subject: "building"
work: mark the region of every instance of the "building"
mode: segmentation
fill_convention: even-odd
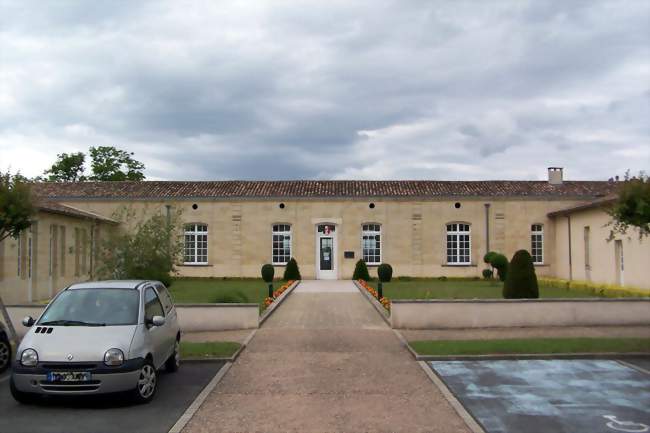
[[[72,210],[77,214],[55,215],[67,220],[49,221],[55,216],[42,208],[37,219],[38,247],[32,253],[38,262],[38,275],[29,278],[31,291],[25,285],[25,270],[17,270],[18,257],[28,253],[19,241],[9,240],[1,244],[3,277],[0,283],[0,294],[10,300],[42,299],[74,280],[92,278],[92,250],[80,251],[84,231],[96,240],[103,225],[114,225],[114,213],[127,206],[141,216],[180,210],[185,224],[185,262],[178,268],[180,275],[195,277],[258,277],[262,263],[273,263],[279,275],[290,257],[296,257],[304,278],[351,278],[357,260],[363,258],[371,268],[385,261],[393,266],[395,275],[416,277],[439,276],[459,277],[480,276],[484,268],[483,257],[488,250],[500,251],[510,258],[517,249],[528,249],[533,256],[538,276],[589,279],[576,268],[579,262],[577,224],[588,225],[591,230],[591,281],[611,282],[614,269],[604,271],[595,267],[610,266],[598,257],[604,232],[599,227],[606,213],[594,208],[600,219],[589,222],[577,222],[594,202],[612,194],[616,188],[615,182],[591,181],[565,181],[560,168],[550,168],[548,181],[231,181],[179,182],[175,181],[51,183],[36,184],[34,190],[40,198]],[[647,242],[639,247],[624,242],[626,269],[620,283],[650,288],[647,261],[650,253]],[[65,277],[49,278],[50,268],[59,266],[52,251],[62,248],[51,225],[65,226],[67,255],[74,264],[74,272],[67,265]],[[571,243],[567,238],[569,213],[572,221]]]

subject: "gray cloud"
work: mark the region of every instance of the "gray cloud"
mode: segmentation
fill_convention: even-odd
[[[447,179],[544,177],[546,165],[564,165],[571,178],[602,178],[650,167],[650,43],[650,6],[644,1],[625,2],[625,7],[607,1],[399,2],[315,2],[309,5],[288,0],[258,3],[145,1],[141,2],[65,2],[45,7],[39,1],[3,1],[0,30],[0,168],[19,169],[28,176],[42,173],[58,152],[84,150],[93,145],[114,145],[133,151],[146,165],[149,178],[177,179],[276,178],[442,178]]]

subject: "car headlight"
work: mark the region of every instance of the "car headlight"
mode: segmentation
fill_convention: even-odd
[[[33,349],[29,348],[24,350],[23,351],[21,355],[21,365],[28,367],[36,366],[38,363],[38,356],[37,352]]]
[[[116,366],[121,365],[124,361],[124,354],[120,349],[112,348],[105,352],[104,357],[104,364],[108,366]]]

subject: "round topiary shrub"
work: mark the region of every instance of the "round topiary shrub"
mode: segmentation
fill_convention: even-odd
[[[490,269],[484,269],[482,272],[482,274],[483,278],[488,280],[493,278],[493,271]]]
[[[492,263],[492,259],[499,254],[493,251],[490,251],[484,255],[484,262],[488,264],[490,264]]]
[[[291,258],[287,264],[284,273],[283,278],[285,281],[294,280],[300,280],[301,276],[297,262],[294,258]]]
[[[355,269],[353,275],[353,280],[359,280],[370,281],[370,278],[367,266],[364,260],[361,259],[356,262]]]
[[[503,293],[503,297],[508,299],[539,298],[539,292],[537,279],[532,258],[528,251],[524,250],[519,250],[514,255],[508,268],[508,273],[504,284]]]
[[[378,266],[377,271],[380,282],[390,282],[392,278],[393,270],[390,264],[384,263],[383,263]]]
[[[507,275],[508,268],[509,266],[507,257],[502,254],[496,253],[491,259],[491,264],[497,271],[500,280],[505,282]]]
[[[264,264],[261,269],[261,275],[263,280],[267,283],[271,283],[273,282],[274,274],[274,267],[270,264]]]

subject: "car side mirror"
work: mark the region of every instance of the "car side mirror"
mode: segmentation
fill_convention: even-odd
[[[23,318],[22,321],[23,326],[27,327],[31,327],[35,322],[35,321],[31,316],[27,316]]]
[[[154,326],[159,327],[165,324],[165,318],[162,316],[153,316],[151,323]]]

